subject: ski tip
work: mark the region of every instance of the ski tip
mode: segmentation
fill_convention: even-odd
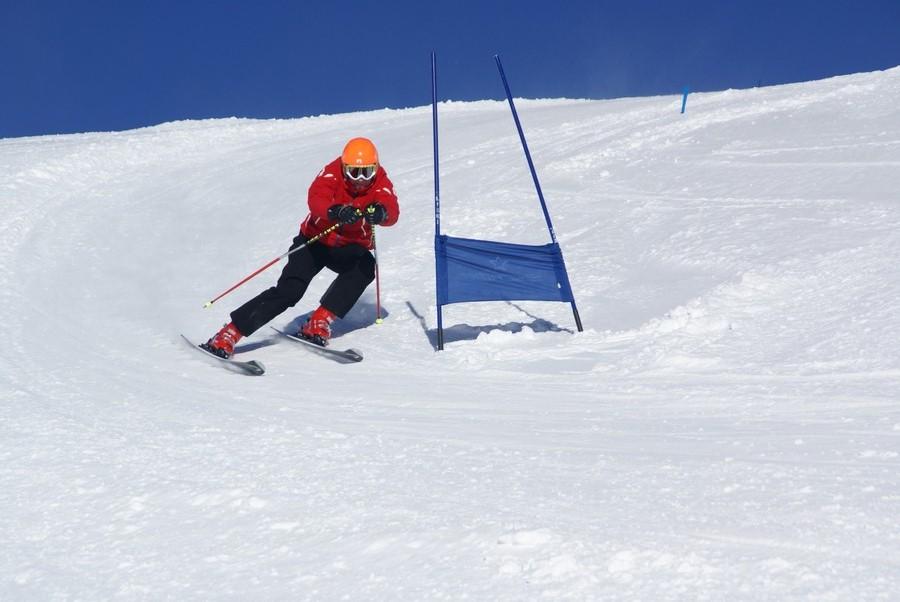
[[[360,362],[364,359],[362,355],[358,350],[350,348],[351,349],[346,349],[343,353],[345,357],[353,362]]]
[[[246,363],[248,369],[248,373],[252,375],[259,376],[265,374],[266,370],[264,365],[260,361],[256,360],[252,360]]]

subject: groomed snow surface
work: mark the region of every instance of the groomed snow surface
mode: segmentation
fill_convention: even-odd
[[[569,305],[521,301],[454,305],[445,308],[446,350],[435,352],[431,111],[426,107],[278,121],[222,120],[171,123],[134,131],[0,140],[0,305],[3,319],[0,381],[0,600],[205,599],[268,600],[897,600],[900,589],[900,68],[795,85],[692,95],[682,116],[679,96],[603,101],[517,101],[586,330],[577,334]],[[306,187],[349,137],[372,136],[401,197],[401,222],[377,233],[384,323],[374,326],[374,285],[340,326],[335,346],[360,348],[365,362],[338,366],[262,331],[241,342],[239,358],[262,360],[267,375],[247,378],[212,366],[180,342],[180,332],[202,341],[226,321],[229,311],[276,281],[280,263],[207,310],[202,303],[287,249],[306,211]],[[441,103],[443,233],[457,236],[543,245],[549,238],[507,104]],[[298,326],[332,280],[326,271],[300,303],[272,323],[283,328]]]

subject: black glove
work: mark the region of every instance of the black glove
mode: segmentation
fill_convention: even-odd
[[[377,225],[382,223],[387,220],[388,214],[384,206],[378,203],[374,203],[367,206],[365,213],[365,218],[367,223]]]
[[[351,224],[360,219],[361,215],[359,211],[356,208],[349,205],[333,205],[328,209],[327,214],[328,218],[332,221],[339,222],[343,224]]]

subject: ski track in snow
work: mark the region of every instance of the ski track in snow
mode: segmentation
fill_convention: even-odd
[[[900,283],[895,264],[900,242],[900,68],[803,84],[692,95],[685,116],[676,97],[589,101],[517,101],[586,329],[577,334],[568,305],[516,301],[448,306],[444,312],[446,351],[434,352],[433,198],[430,107],[288,120],[217,120],[172,123],[133,131],[0,140],[0,293],[6,334],[0,355],[0,599],[403,599],[892,600],[900,590]],[[304,215],[308,183],[350,135],[373,137],[401,196],[401,222],[378,233],[385,324],[374,326],[374,286],[340,326],[339,346],[361,349],[363,363],[340,366],[300,352],[265,329],[240,344],[241,357],[265,362],[264,378],[241,378],[198,360],[178,343],[180,331],[198,340],[214,332],[232,309],[276,280],[279,264],[205,311],[202,302],[285,250]],[[505,102],[441,103],[442,231],[455,235],[540,245],[549,238]],[[326,275],[273,326],[297,325],[330,283]]]

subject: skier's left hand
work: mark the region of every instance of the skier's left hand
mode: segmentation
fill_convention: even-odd
[[[364,213],[367,223],[377,225],[383,223],[388,217],[386,208],[379,203],[374,203],[369,205],[368,205]]]
[[[359,220],[362,215],[361,212],[351,205],[333,205],[328,210],[327,215],[329,219],[346,225],[351,224]]]

